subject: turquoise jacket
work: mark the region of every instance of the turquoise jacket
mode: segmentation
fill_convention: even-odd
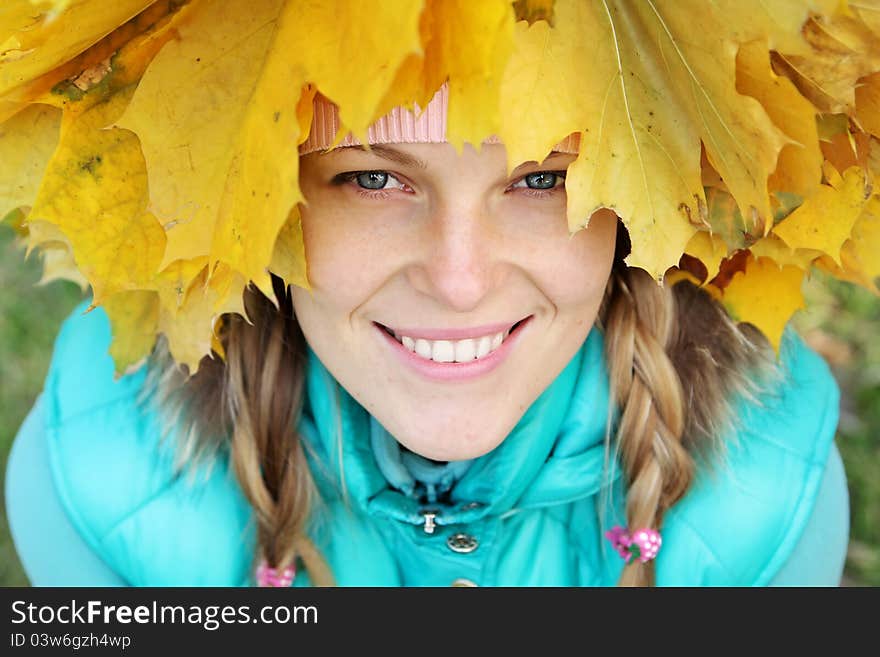
[[[342,389],[311,351],[309,357],[305,406],[300,428],[320,496],[309,530],[341,585],[449,585],[457,581],[486,585],[614,585],[624,564],[603,537],[605,529],[623,522],[624,487],[619,469],[607,462],[604,444],[609,392],[600,332],[594,330],[576,355],[496,450],[471,462],[441,467],[407,453]],[[136,399],[146,374],[143,369],[115,380],[109,355],[109,323],[101,308],[83,316],[84,302],[65,323],[58,337],[42,398],[50,471],[61,509],[89,550],[127,585],[250,585],[254,536],[251,512],[224,457],[196,469],[191,476],[173,477],[171,445],[159,445],[159,416],[148,404],[140,407]],[[824,362],[789,331],[780,355],[786,376],[757,403],[736,400],[736,427],[727,438],[726,460],[712,471],[701,471],[689,492],[666,516],[657,568],[657,585],[765,585],[777,578],[809,526],[833,443],[838,414],[838,389]],[[824,544],[838,576],[848,528],[838,506]],[[16,492],[6,484],[12,518]],[[307,575],[300,571],[293,585],[308,585]]]

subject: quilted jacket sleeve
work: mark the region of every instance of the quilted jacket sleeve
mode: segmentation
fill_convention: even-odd
[[[75,528],[63,508],[51,476],[41,396],[37,400],[21,427],[10,451],[5,480],[5,496],[7,516],[13,541],[27,577],[33,586],[126,586],[126,581],[115,572],[89,547]]]
[[[658,583],[662,585],[767,586],[784,575],[785,565],[802,556],[802,541],[811,542],[810,520],[815,516],[822,521],[816,530],[823,535],[820,558],[839,566],[841,544],[846,542],[849,523],[832,515],[846,511],[845,504],[829,514],[819,502],[828,480],[825,474],[833,449],[839,413],[839,388],[826,363],[789,328],[783,339],[780,355],[780,376],[771,379],[756,399],[743,398],[734,406],[734,426],[726,440],[726,452],[714,468],[702,469],[688,494],[667,514],[663,537],[665,549],[658,558]],[[832,483],[832,495],[838,495],[840,483]],[[688,546],[687,550],[675,550],[676,545]]]
[[[9,486],[22,480],[25,492],[11,491],[10,497],[16,532],[25,564],[35,581],[44,582],[42,570],[31,564],[46,563],[33,546],[47,545],[51,533],[40,517],[36,523],[26,515],[46,512],[46,518],[61,516],[74,530],[65,534],[71,543],[84,542],[94,559],[83,557],[84,563],[105,564],[120,582],[136,586],[234,586],[248,583],[254,538],[250,510],[225,457],[176,473],[174,466],[174,437],[161,441],[161,422],[151,401],[140,402],[146,367],[116,379],[109,352],[110,323],[102,307],[85,314],[84,302],[65,321],[57,337],[40,404],[42,432],[36,414],[32,417],[13,458]],[[49,476],[39,489],[53,492],[52,499],[27,492],[29,467]],[[29,456],[34,466],[18,466],[20,455]],[[29,497],[42,507],[29,510]]]

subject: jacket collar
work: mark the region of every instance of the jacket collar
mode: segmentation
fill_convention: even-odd
[[[414,524],[423,524],[429,511],[437,525],[468,523],[487,515],[505,514],[516,510],[569,502],[595,494],[603,485],[616,477],[620,471],[605,472],[606,452],[604,444],[609,408],[609,388],[601,334],[595,327],[570,362],[530,407],[505,440],[494,451],[467,463],[453,464],[443,472],[434,472],[440,485],[450,487],[447,504],[427,504],[416,495],[412,468],[402,463],[399,445],[374,418],[339,385],[310,348],[308,354],[306,397],[299,428],[318,489],[323,498],[341,497],[367,512]]]

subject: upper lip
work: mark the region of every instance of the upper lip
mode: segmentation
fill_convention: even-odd
[[[428,340],[459,340],[482,337],[506,331],[518,323],[528,318],[528,316],[519,320],[482,325],[474,327],[441,329],[429,328],[402,328],[379,324],[383,327],[393,332],[399,336],[406,336],[415,339],[421,338]]]

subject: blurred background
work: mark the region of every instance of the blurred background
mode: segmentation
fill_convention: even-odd
[[[848,479],[851,508],[851,530],[844,586],[880,586],[880,300],[865,290],[817,274],[804,288],[809,310],[799,312],[794,319],[795,326],[815,350],[824,356],[831,366],[841,387],[841,414],[837,442],[844,459]],[[65,280],[34,287],[42,272],[37,253],[25,262],[23,251],[16,246],[12,229],[0,224],[0,479],[4,474],[9,449],[16,433],[42,387],[50,359],[52,346],[61,322],[84,296],[78,286]],[[28,582],[15,552],[6,522],[4,488],[0,485],[0,586],[27,586]]]

